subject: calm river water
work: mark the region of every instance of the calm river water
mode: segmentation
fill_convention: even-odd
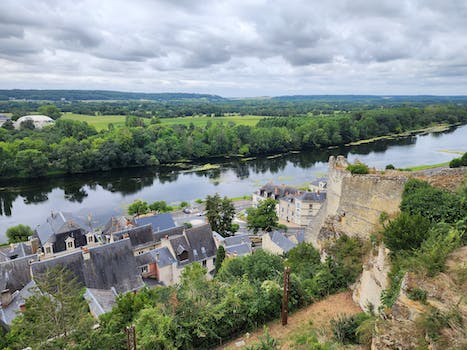
[[[269,181],[281,184],[301,185],[311,181],[315,178],[327,174],[327,161],[330,155],[346,155],[350,161],[357,159],[377,168],[383,168],[390,163],[400,168],[422,164],[437,164],[460,156],[446,151],[467,152],[467,124],[445,132],[414,136],[396,140],[379,141],[371,144],[320,151],[308,151],[271,158],[261,158],[245,162],[234,161],[222,163],[219,169],[203,172],[186,172],[156,169],[133,169],[40,180],[31,180],[20,183],[0,184],[0,242],[6,241],[4,233],[8,227],[22,223],[33,227],[44,221],[52,209],[73,212],[77,217],[87,218],[90,213],[95,226],[101,224],[112,215],[125,213],[125,207],[136,199],[140,199],[150,202],[163,199],[168,202],[191,201],[217,192],[223,196],[235,197],[250,194],[261,185]]]

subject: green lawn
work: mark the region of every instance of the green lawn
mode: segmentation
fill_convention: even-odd
[[[265,118],[262,116],[257,116],[248,115],[244,116],[211,117],[204,116],[173,118],[161,118],[161,124],[166,125],[181,124],[188,125],[192,123],[196,126],[205,126],[208,121],[214,122],[223,122],[225,123],[232,122],[239,125],[244,125],[255,126],[260,119]],[[62,118],[83,121],[85,121],[92,125],[98,130],[107,129],[109,123],[113,123],[115,127],[121,126],[125,125],[125,116],[119,115],[99,116],[72,114],[74,113],[64,113]]]

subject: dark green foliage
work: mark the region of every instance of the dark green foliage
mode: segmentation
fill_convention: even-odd
[[[85,345],[93,324],[93,320],[88,312],[88,306],[82,296],[84,291],[70,272],[60,267],[56,267],[45,274],[36,278],[37,288],[32,296],[26,300],[26,309],[20,316],[15,319],[8,336],[13,349],[22,349],[29,345],[35,349],[92,349]]]
[[[467,152],[463,154],[462,157],[456,158],[452,160],[451,161],[449,164],[450,167],[453,168],[464,166],[467,166]]]
[[[427,297],[427,293],[425,290],[417,288],[413,288],[407,292],[407,296],[411,299],[417,301],[421,301],[422,303],[426,303]]]
[[[206,205],[206,216],[211,227],[213,231],[215,231],[224,237],[232,235],[232,221],[235,215],[235,208],[232,201],[228,197],[221,198],[217,192],[214,196],[207,196],[205,201]]]
[[[128,214],[137,216],[143,214],[145,214],[149,212],[149,207],[146,201],[137,200],[128,206]]]
[[[433,222],[437,222],[444,221],[449,223],[453,223],[466,217],[467,215],[467,203],[462,201],[462,196],[450,193],[434,187],[423,181],[415,179],[410,179],[406,184],[404,190],[401,205],[401,210],[410,214],[419,214]]]
[[[221,269],[223,261],[224,261],[225,257],[225,250],[223,246],[221,244],[218,248],[216,255],[215,268],[216,273]]]
[[[321,264],[319,251],[310,243],[303,242],[299,244],[287,253],[287,259],[286,264],[290,266],[291,270],[296,272],[304,279],[313,277],[314,274]]]
[[[48,116],[49,117],[53,119],[57,119],[61,117],[61,113],[57,106],[53,105],[42,105],[37,110],[39,114]]]
[[[389,221],[389,223],[384,226],[383,235],[383,241],[388,248],[394,253],[402,251],[412,251],[420,247],[421,243],[428,237],[428,232],[431,225],[429,220],[419,215],[411,215],[403,211],[397,218]]]
[[[388,170],[394,170],[395,169],[394,165],[390,164],[386,165],[385,169]]]
[[[263,230],[269,232],[278,227],[278,218],[276,212],[276,208],[277,202],[271,198],[267,198],[259,203],[257,208],[247,208],[247,227],[253,230],[256,234],[259,230]]]
[[[362,163],[355,163],[357,164],[352,164],[348,165],[347,170],[348,170],[353,174],[367,174],[369,173],[369,169],[367,165]]]
[[[33,233],[32,229],[29,226],[20,224],[18,225],[7,228],[6,235],[8,239],[9,243],[14,243],[27,241],[29,236],[31,236]]]
[[[264,333],[261,337],[260,335],[259,343],[256,344],[251,346],[247,346],[245,350],[276,350],[280,349],[279,346],[278,342],[269,334],[267,327],[264,327]]]
[[[148,207],[150,210],[158,213],[162,213],[169,212],[173,210],[173,207],[167,205],[166,201],[162,200],[160,201],[156,201],[150,204]]]
[[[335,338],[339,343],[344,344],[359,344],[360,340],[357,331],[363,322],[369,319],[370,317],[369,315],[364,313],[349,316],[341,315],[339,318],[331,320],[331,327]]]

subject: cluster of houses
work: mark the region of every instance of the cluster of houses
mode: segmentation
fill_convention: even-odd
[[[171,214],[162,214],[137,218],[128,218],[123,216],[113,217],[99,230],[91,230],[85,222],[68,213],[59,211],[50,213],[44,222],[36,227],[32,236],[27,241],[0,248],[0,288],[1,294],[0,323],[7,329],[14,319],[25,307],[25,301],[31,294],[35,286],[34,279],[58,265],[71,271],[77,280],[85,289],[85,297],[89,305],[91,313],[96,317],[111,310],[116,303],[116,297],[120,294],[136,291],[146,286],[173,285],[179,283],[183,268],[196,261],[206,268],[208,279],[213,277],[217,248],[222,245],[228,258],[251,254],[254,249],[249,235],[245,233],[229,237],[223,237],[211,229],[210,225],[205,223],[189,228],[176,225]],[[320,205],[325,192],[321,186],[310,198],[309,192],[295,191],[287,187],[267,185],[259,190],[257,195],[263,198],[273,197],[279,200],[277,211],[282,214],[282,208],[286,209],[290,220],[308,220],[314,209],[313,205]],[[273,231],[262,235],[262,249],[275,254],[284,254],[304,240],[303,232],[287,235],[283,232]]]
[[[271,198],[277,201],[276,212],[279,219],[282,223],[289,224],[293,224],[305,227],[310,225],[313,218],[318,212],[326,199],[327,191],[327,182],[325,178],[319,178],[309,184],[309,191],[300,190],[294,187],[283,185],[277,185],[269,183],[258,189],[252,196],[253,206],[257,207],[260,202],[267,198]]]

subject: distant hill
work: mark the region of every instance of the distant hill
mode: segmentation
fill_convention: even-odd
[[[467,96],[447,96],[425,95],[380,95],[382,96],[374,95],[291,95],[289,96],[277,96],[272,98],[272,100],[279,101],[301,102],[310,101],[321,102],[325,101],[348,102],[395,102],[399,103],[408,102],[446,103],[467,102]]]
[[[186,93],[150,93],[126,92],[99,90],[26,90],[15,89],[11,90],[0,90],[0,100],[18,99],[19,100],[39,100],[58,101],[65,99],[70,101],[111,100],[140,100],[163,101],[192,100],[195,101],[203,100],[209,102],[223,101],[225,99],[217,95]]]

